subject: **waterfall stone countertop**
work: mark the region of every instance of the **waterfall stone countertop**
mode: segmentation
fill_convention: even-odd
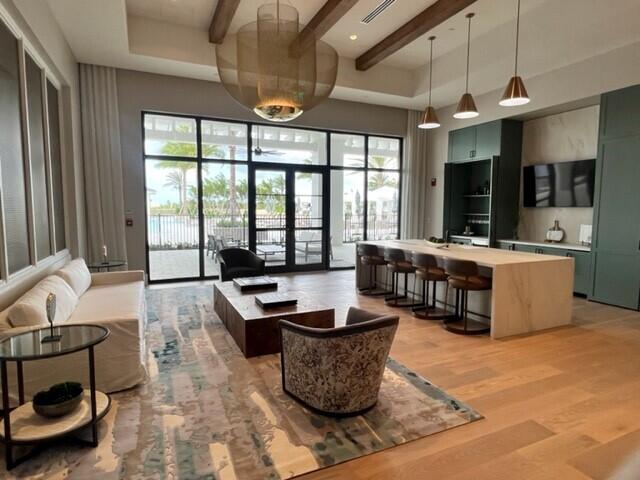
[[[546,255],[467,245],[450,245],[444,248],[437,248],[428,244],[423,240],[388,240],[359,242],[375,245],[382,249],[389,247],[404,250],[408,260],[413,252],[427,253],[442,258],[447,257],[473,261],[481,267],[483,274],[492,277],[492,292],[470,292],[469,299],[470,317],[480,321],[489,319],[492,338],[499,338],[531,332],[570,324],[572,314],[574,271],[574,259],[570,257]],[[356,282],[358,288],[365,288],[369,283],[369,268],[362,267],[358,257],[356,265]],[[440,288],[439,303],[450,305],[453,292],[450,288],[449,299],[444,298],[444,288]],[[377,278],[385,279],[384,267],[380,267]]]

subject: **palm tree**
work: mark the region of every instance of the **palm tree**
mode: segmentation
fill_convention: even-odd
[[[169,186],[178,190],[180,206],[178,214],[183,215],[187,213],[188,209],[188,172],[198,167],[195,161],[171,160],[162,160],[157,163],[157,168],[167,169],[171,170],[166,177],[167,181],[164,186]],[[161,154],[179,157],[186,157],[191,158],[196,157],[196,145],[192,143],[176,142],[168,142],[162,147]],[[223,150],[217,145],[208,144],[203,146],[203,155],[209,157],[222,157],[224,154]],[[202,169],[207,170],[204,164]]]
[[[399,185],[397,179],[385,172],[375,171],[369,171],[368,187],[370,191],[376,190],[385,186],[395,188]],[[395,161],[395,159],[381,156],[371,156],[369,159],[369,167],[382,169],[385,168],[390,168],[390,164]]]

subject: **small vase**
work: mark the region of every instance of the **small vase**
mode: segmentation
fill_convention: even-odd
[[[546,237],[547,241],[554,242],[561,242],[565,236],[565,232],[559,225],[559,221],[554,219],[554,224],[548,231]]]

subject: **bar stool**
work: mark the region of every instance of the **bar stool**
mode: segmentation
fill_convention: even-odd
[[[385,248],[384,253],[384,258],[387,264],[387,271],[392,273],[392,295],[385,298],[385,303],[391,306],[400,307],[412,307],[420,305],[415,302],[415,293],[411,292],[413,299],[411,302],[407,301],[401,302],[398,300],[406,299],[409,293],[408,284],[408,274],[414,274],[416,269],[413,266],[406,258],[403,250],[395,248]],[[404,292],[401,296],[398,291],[399,289],[399,278],[400,274],[404,274]],[[414,291],[415,289],[415,275],[414,277]]]
[[[448,277],[443,268],[439,267],[435,256],[428,254],[416,252],[412,252],[412,265],[417,268],[415,273],[417,278],[422,280],[422,292],[423,304],[413,308],[413,313],[415,317],[431,320],[437,320],[452,317],[445,310],[436,308],[437,288],[437,282],[447,282]],[[431,304],[429,304],[429,285],[432,281],[433,288],[431,300]],[[447,297],[445,293],[445,306]]]
[[[388,295],[392,293],[392,292],[386,290],[376,289],[378,283],[377,280],[377,270],[379,266],[386,266],[387,263],[383,255],[381,255],[377,246],[369,244],[359,243],[357,246],[357,254],[360,258],[361,265],[369,267],[369,286],[359,289],[358,292],[363,295],[373,296]]]
[[[445,273],[449,276],[448,281],[448,285],[456,290],[455,309],[455,314],[453,319],[444,321],[444,328],[453,333],[465,335],[476,335],[490,332],[490,327],[483,323],[474,320],[468,319],[468,291],[484,291],[491,290],[492,286],[492,278],[480,275],[477,263],[472,261],[462,260],[450,258],[444,258],[444,267]]]

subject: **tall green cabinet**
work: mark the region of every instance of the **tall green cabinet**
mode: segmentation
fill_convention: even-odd
[[[518,224],[518,208],[519,202],[522,135],[522,122],[514,120],[497,120],[482,124],[450,131],[448,160],[445,166],[445,188],[443,224],[443,236],[461,234],[467,225],[472,229],[475,237],[486,239],[492,247],[499,238],[512,238]]]
[[[591,298],[597,301],[638,310],[640,306],[640,85],[603,94],[601,102],[594,213],[592,284]]]

